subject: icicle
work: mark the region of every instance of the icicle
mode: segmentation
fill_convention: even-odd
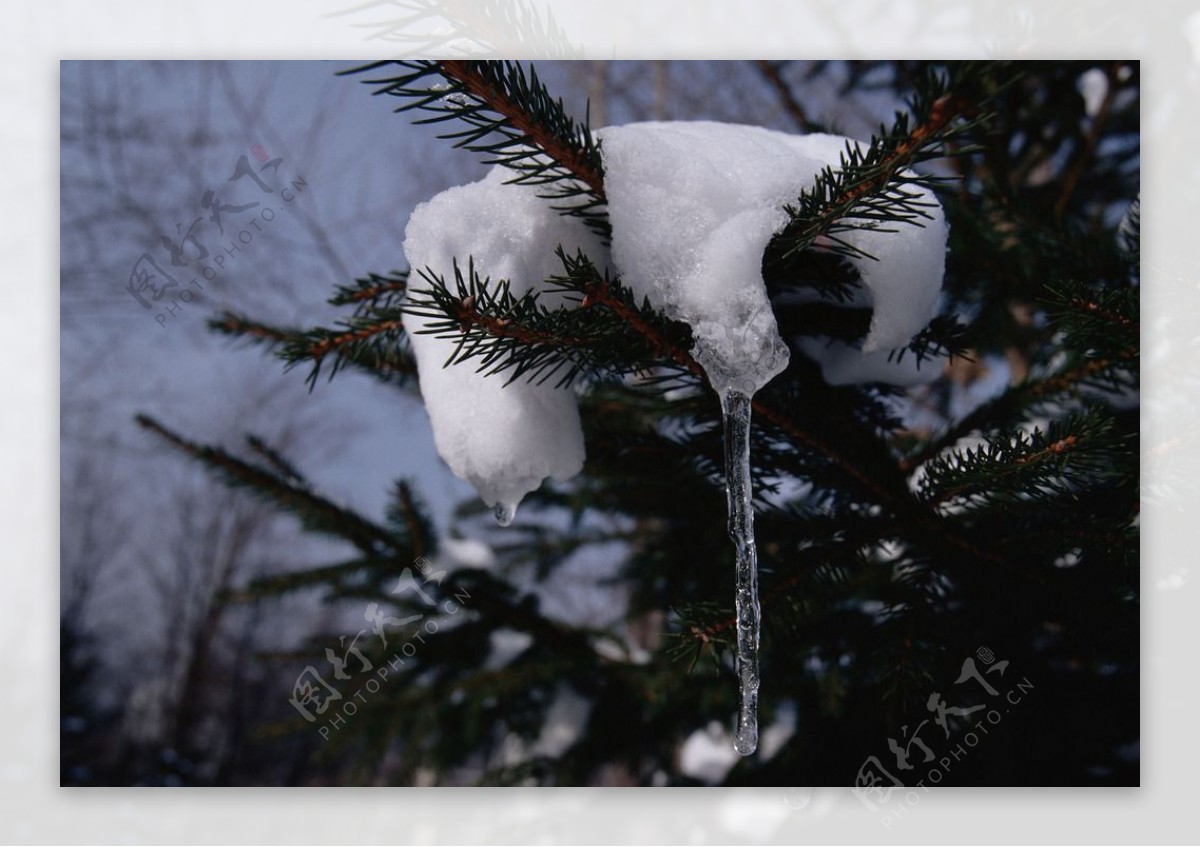
[[[511,524],[515,517],[516,511],[516,505],[499,502],[495,505],[493,513],[497,523],[501,526],[507,526]]]
[[[734,743],[735,750],[744,757],[756,751],[758,740],[757,707],[759,683],[758,654],[760,615],[757,582],[757,556],[754,536],[752,496],[749,455],[751,396],[734,389],[727,389],[721,392],[726,468],[726,486],[729,518],[728,529],[736,551],[736,597],[737,649],[736,667],[740,685],[740,704]]]

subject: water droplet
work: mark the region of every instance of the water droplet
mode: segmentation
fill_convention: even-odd
[[[754,532],[749,447],[750,433],[751,395],[732,389],[721,392],[721,402],[723,415],[727,497],[729,518],[728,529],[736,550],[736,574],[737,655],[736,664],[740,687],[740,701],[734,748],[743,757],[756,751],[758,740],[757,706],[759,685],[758,658],[760,615],[757,581],[757,556]]]
[[[754,753],[757,748],[758,741],[757,722],[757,714],[749,714],[750,723],[746,725],[739,725],[736,731],[734,745],[736,752],[743,756],[748,756]],[[745,716],[739,714],[739,724]]]
[[[501,526],[507,526],[511,524],[515,517],[516,511],[516,506],[498,502],[494,508],[494,515],[497,522]]]

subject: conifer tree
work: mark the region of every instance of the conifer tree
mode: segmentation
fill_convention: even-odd
[[[760,561],[762,725],[795,731],[708,778],[681,764],[682,746],[730,724],[737,710],[733,549],[727,538],[721,409],[692,350],[692,331],[639,299],[592,256],[560,249],[553,287],[572,307],[550,306],[538,290],[518,296],[460,256],[452,278],[432,278],[419,268],[369,273],[331,296],[348,314],[334,326],[298,330],[227,312],[211,320],[215,331],[262,346],[317,383],[350,367],[378,378],[381,390],[419,390],[405,323],[417,314],[459,345],[451,366],[475,366],[501,380],[570,383],[578,394],[587,447],[585,472],[567,483],[543,483],[516,524],[495,528],[480,502],[461,507],[454,534],[489,541],[498,559],[491,567],[452,566],[413,485],[398,480],[384,517],[355,514],[324,497],[304,478],[304,457],[284,457],[257,440],[244,451],[200,444],[144,416],[139,422],[234,485],[246,486],[301,519],[306,530],[349,542],[353,558],[254,580],[225,601],[260,600],[316,585],[333,601],[369,603],[390,621],[429,620],[435,603],[442,623],[319,748],[344,782],[480,784],[642,784],[872,785],[872,762],[910,786],[954,746],[974,748],[942,770],[947,785],[1136,784],[1138,771],[1138,71],[1136,63],[902,63],[856,66],[846,86],[863,86],[878,67],[906,105],[859,150],[851,148],[787,206],[788,221],[763,254],[763,274],[781,334],[791,346],[790,366],[755,396],[751,452]],[[350,71],[464,152],[501,166],[603,240],[611,236],[601,141],[548,90],[534,68],[512,62],[376,62]],[[920,227],[912,186],[934,188],[951,227],[940,315],[893,357],[950,358],[945,378],[909,392],[881,383],[831,386],[797,340],[812,337],[861,344],[872,312],[856,304],[858,250],[844,236],[856,227]],[[582,626],[544,608],[530,587],[585,550],[620,550],[619,585],[628,593],[618,624],[604,631]],[[986,362],[1004,363],[1012,377],[980,403],[969,399],[974,377]],[[393,652],[373,638],[341,670],[386,667]],[[322,664],[344,632],[316,637],[295,669]],[[311,733],[324,722],[289,713],[277,733]],[[790,98],[785,66],[764,64],[769,80]],[[498,664],[494,646],[505,638],[521,648]],[[358,684],[351,679],[328,709],[337,713]],[[547,727],[579,724],[559,746]],[[1103,93],[1081,95],[1082,77]],[[801,110],[806,130],[821,123]]]

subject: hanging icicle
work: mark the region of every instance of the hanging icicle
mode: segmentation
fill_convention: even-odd
[[[735,734],[735,750],[744,757],[756,751],[758,739],[757,705],[759,684],[758,655],[760,620],[757,563],[750,471],[750,440],[751,396],[736,390],[725,390],[721,396],[724,430],[726,487],[728,506],[728,530],[736,550],[736,615],[737,643],[736,666],[740,689],[740,703]]]

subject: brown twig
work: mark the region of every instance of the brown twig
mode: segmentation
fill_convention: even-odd
[[[1083,381],[1114,366],[1120,362],[1135,358],[1139,354],[1135,348],[1120,352],[1117,356],[1109,358],[1103,357],[1090,360],[1079,366],[1031,386],[1031,394],[1035,397],[1040,397],[1044,395],[1066,390]]]
[[[1136,322],[1129,317],[1104,308],[1097,303],[1077,296],[1071,300],[1069,305],[1112,323],[1125,327],[1133,327]]]
[[[494,85],[472,69],[469,62],[448,60],[438,62],[443,74],[459,82],[474,96],[506,119],[529,138],[532,144],[569,171],[577,179],[586,185],[595,199],[602,203],[606,202],[602,173],[595,168],[581,155],[579,150],[550,134],[538,123]]]
[[[232,335],[247,336],[273,342],[283,342],[288,340],[290,336],[286,331],[246,321],[233,314],[225,313],[221,318],[218,325],[220,329]]]
[[[416,506],[413,500],[412,492],[408,483],[401,481],[397,488],[398,499],[404,522],[409,534],[412,544],[413,559],[420,559],[425,556],[428,546],[424,531],[418,518]]]
[[[1022,457],[1017,458],[1014,462],[1014,467],[996,471],[996,477],[1003,476],[1016,472],[1017,468],[1057,456],[1077,448],[1081,440],[1079,436],[1070,435],[1041,449]],[[975,487],[976,483],[967,482],[952,486],[941,491],[929,502],[936,505],[941,504]]]
[[[472,326],[480,326],[491,336],[501,338],[511,338],[529,345],[539,344],[555,347],[571,346],[582,347],[589,344],[588,339],[561,336],[548,332],[531,329],[507,319],[480,312],[476,309],[474,296],[469,296],[459,301],[453,316],[458,320],[460,331],[465,333]]]
[[[322,359],[329,353],[351,344],[356,343],[386,332],[403,329],[403,325],[400,319],[391,319],[329,337],[310,346],[308,352],[311,358],[317,361]]]
[[[587,289],[581,308],[599,305],[614,313],[640,335],[649,342],[655,353],[673,361],[701,379],[705,379],[705,373],[700,365],[689,352],[675,344],[663,334],[644,320],[635,309],[613,294],[610,283],[606,280],[597,278]]]
[[[343,295],[340,302],[345,303],[359,303],[374,300],[387,292],[393,292],[404,291],[407,286],[407,280],[382,280],[378,284],[350,292]]]

